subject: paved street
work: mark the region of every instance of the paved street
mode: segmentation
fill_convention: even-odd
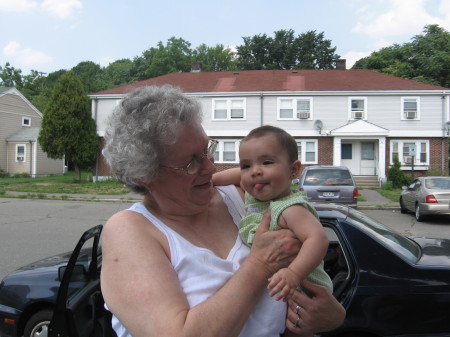
[[[114,213],[130,206],[131,202],[122,200],[110,201],[78,201],[11,199],[2,198],[0,204],[0,278],[19,267],[45,257],[72,250],[83,231],[95,225],[104,223]],[[410,235],[450,238],[450,227],[449,218],[436,218],[424,223],[418,223],[412,214],[401,214],[399,210],[373,210],[362,210],[367,215],[387,225],[398,232]]]

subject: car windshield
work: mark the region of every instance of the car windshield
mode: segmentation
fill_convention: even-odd
[[[421,253],[421,249],[419,245],[405,236],[395,232],[388,227],[367,216],[360,212],[350,209],[349,210],[349,218],[354,222],[359,223],[360,227],[377,240],[383,243],[392,249],[396,253],[412,263],[416,263],[420,259]]]
[[[345,170],[331,169],[321,169],[319,170],[309,170],[306,174],[305,179],[303,184],[306,186],[352,186],[353,184],[349,171]]]
[[[426,178],[425,180],[425,184],[426,188],[431,189],[450,189],[450,178],[440,177],[438,178]]]

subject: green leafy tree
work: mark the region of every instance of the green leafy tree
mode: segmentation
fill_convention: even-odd
[[[130,83],[134,81],[132,72],[133,68],[133,61],[126,59],[122,59],[113,62],[103,69],[103,75],[102,73],[103,81],[102,80],[104,88],[109,88],[126,84]]]
[[[56,84],[46,108],[45,109],[38,141],[44,151],[50,158],[57,159],[62,159],[64,156],[68,162],[73,163],[78,181],[81,181],[81,169],[93,164],[96,158],[99,147],[99,140],[97,135],[95,122],[91,117],[89,100],[85,93],[82,83],[71,70],[61,76]]]
[[[97,64],[91,61],[83,61],[71,69],[77,76],[80,80],[85,90],[85,93],[90,93],[106,89],[106,85],[101,81],[102,77],[102,68]]]
[[[214,47],[210,47],[205,44],[202,44],[192,51],[192,61],[200,62],[202,66],[202,71],[211,71],[215,72],[220,71],[226,71],[237,70],[235,59],[235,53],[230,50],[229,48],[225,48],[222,44],[218,44]]]
[[[270,37],[265,34],[256,35],[252,37],[243,37],[244,44],[237,47],[238,62],[241,69],[248,70],[281,69],[332,69],[339,56],[335,52],[337,47],[331,47],[331,41],[324,38],[324,34],[311,31],[295,36],[294,30],[280,30],[274,32],[274,38]]]
[[[395,44],[372,53],[371,55],[359,60],[354,64],[353,69],[369,69],[408,79],[415,80],[445,87],[450,87],[450,33],[437,25],[426,25],[423,31],[424,34],[413,36],[412,41],[401,45]]]
[[[404,173],[401,169],[401,164],[399,160],[395,156],[393,165],[389,168],[387,180],[391,182],[393,188],[400,188],[403,186],[407,186],[411,184],[412,182],[412,178]]]
[[[23,84],[22,71],[11,66],[9,62],[6,62],[5,66],[3,67],[0,66],[0,83],[2,86],[9,87],[15,87],[20,90],[22,88]]]

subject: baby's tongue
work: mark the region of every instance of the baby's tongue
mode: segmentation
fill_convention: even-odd
[[[259,190],[263,188],[264,186],[264,184],[258,183],[259,184],[255,184],[255,189]]]

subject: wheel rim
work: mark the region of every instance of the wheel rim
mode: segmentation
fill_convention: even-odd
[[[420,210],[419,206],[416,206],[416,210],[415,215],[416,213],[416,219],[419,219],[421,216]]]
[[[51,321],[43,321],[36,325],[31,332],[30,337],[48,337],[48,326],[50,322]]]

